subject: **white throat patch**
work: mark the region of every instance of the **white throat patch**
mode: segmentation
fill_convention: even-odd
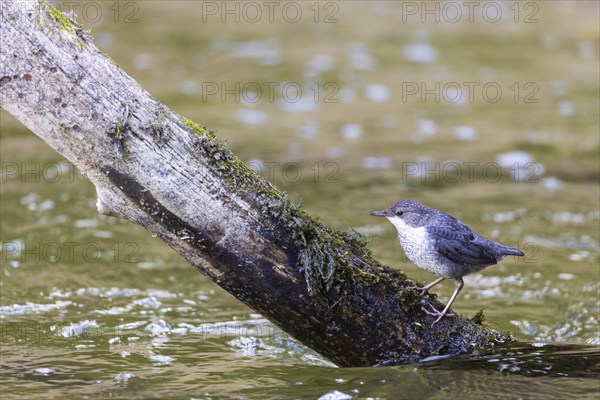
[[[387,217],[397,230],[398,240],[408,258],[419,267],[442,276],[446,275],[438,261],[434,251],[429,248],[429,242],[425,226],[417,227],[412,227],[403,220],[397,216]]]
[[[398,233],[413,229],[416,229],[411,227],[403,220],[400,217],[394,216],[391,217],[387,217],[387,218],[394,226],[398,232]]]

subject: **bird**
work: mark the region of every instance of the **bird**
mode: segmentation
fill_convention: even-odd
[[[421,291],[420,296],[427,294],[429,289],[446,279],[454,279],[456,283],[455,289],[448,303],[441,312],[429,303],[430,311],[423,307],[423,311],[430,316],[437,317],[432,326],[446,316],[450,317],[456,315],[447,312],[464,286],[463,276],[480,271],[488,266],[496,264],[509,255],[518,256],[524,256],[523,252],[480,236],[458,219],[437,209],[431,208],[415,200],[399,200],[383,211],[374,211],[369,214],[373,216],[385,217],[393,224],[397,231],[398,240],[406,255],[417,266],[439,276],[436,280],[422,287],[414,285],[413,288]]]

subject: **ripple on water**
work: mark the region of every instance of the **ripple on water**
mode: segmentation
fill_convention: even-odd
[[[127,385],[128,381],[136,376],[135,374],[128,372],[121,372],[117,374],[116,374],[114,380],[118,383],[123,385]]]
[[[318,396],[318,400],[349,400],[353,398],[353,396],[337,390],[333,390],[333,391],[328,392],[319,397]]]
[[[51,304],[44,304],[27,302],[26,304],[22,305],[16,304],[5,306],[0,307],[0,317],[3,318],[6,316],[17,315],[34,314],[43,313],[59,309],[63,309],[69,306],[74,303],[71,301],[58,301]]]
[[[148,359],[159,365],[168,365],[173,363],[174,359],[174,358],[169,356],[163,355],[153,354],[148,355]]]
[[[35,372],[43,375],[46,376],[52,373],[54,371],[50,368],[42,367],[35,369]]]
[[[98,328],[99,327],[98,323],[94,320],[85,320],[75,323],[71,323],[67,326],[60,328],[58,333],[65,338],[69,338],[83,335],[92,329]]]

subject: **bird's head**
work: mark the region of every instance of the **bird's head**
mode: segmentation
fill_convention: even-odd
[[[409,229],[422,227],[434,210],[415,200],[401,200],[384,210],[371,212],[369,215],[386,217],[396,228],[400,232]]]

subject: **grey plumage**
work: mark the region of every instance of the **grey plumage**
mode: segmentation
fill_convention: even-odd
[[[424,295],[431,287],[445,279],[455,279],[457,286],[455,291],[448,304],[442,312],[435,310],[429,314],[437,316],[435,323],[445,316],[450,306],[464,285],[461,277],[481,270],[490,265],[496,264],[508,255],[523,256],[522,252],[516,249],[502,245],[479,235],[457,219],[441,211],[426,206],[416,200],[401,200],[385,210],[372,212],[371,215],[386,217],[396,228],[398,235],[398,239],[408,258],[418,266],[441,277],[423,288],[419,288]]]

